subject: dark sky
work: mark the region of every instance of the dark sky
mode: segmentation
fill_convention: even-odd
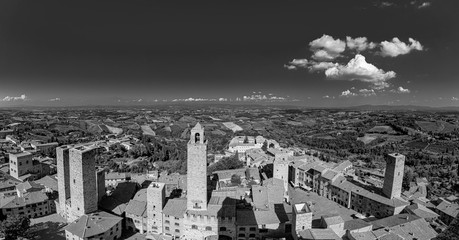
[[[0,107],[13,104],[48,105],[112,104],[140,99],[147,104],[155,100],[183,98],[234,98],[252,95],[252,92],[298,100],[306,106],[343,106],[365,104],[404,104],[442,106],[459,106],[459,0],[399,1],[233,1],[17,1],[1,0],[0,5]],[[337,75],[328,75],[323,71],[312,71],[311,67],[321,62],[311,57],[315,50],[328,50],[323,46],[314,50],[311,42],[325,35],[346,42],[346,37],[365,37],[376,46],[357,53],[346,45],[346,49],[323,63],[336,64]],[[385,73],[393,71],[396,75],[383,80],[383,87],[374,84],[375,75],[361,74],[356,68],[350,70],[345,67],[358,54],[365,56],[365,61]],[[395,37],[410,48],[409,38],[414,38],[423,48],[412,48],[396,56],[384,55],[381,42],[390,41]],[[302,66],[289,64],[294,59],[307,59],[309,65]]]

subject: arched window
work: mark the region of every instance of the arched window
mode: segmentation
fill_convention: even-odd
[[[206,231],[212,231],[212,227],[208,226],[206,226]]]
[[[192,229],[198,229],[197,225],[192,225]]]
[[[200,135],[201,134],[197,133],[195,135],[195,143],[200,142]]]

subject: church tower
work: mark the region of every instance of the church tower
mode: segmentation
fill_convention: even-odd
[[[194,128],[191,129],[191,134],[190,139],[187,146],[187,187],[188,185],[187,194],[187,210],[207,210],[207,143],[204,138],[204,130],[200,124],[201,123],[197,123]]]

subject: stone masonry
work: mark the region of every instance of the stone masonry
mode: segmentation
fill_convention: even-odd
[[[163,217],[162,210],[165,205],[165,183],[153,182],[147,187],[147,200],[148,232],[160,233],[164,232],[163,231]]]
[[[82,146],[80,147],[69,149],[70,161],[70,172],[71,212],[70,221],[73,221],[84,215],[98,210],[97,187],[95,159],[96,149],[90,147]]]
[[[386,166],[384,182],[383,188],[383,192],[388,198],[392,199],[395,197],[400,197],[401,195],[402,186],[404,171],[405,156],[397,153],[392,154],[388,154],[386,157]]]
[[[59,214],[64,217],[66,217],[68,213],[66,213],[66,200],[70,198],[70,182],[69,159],[69,146],[63,146],[56,149],[57,161],[57,177],[58,181],[59,201],[59,210],[60,210]]]
[[[187,182],[188,186],[192,187],[193,191],[187,191],[187,210],[207,210],[207,143],[204,139],[204,130],[198,122],[195,127],[191,131],[191,136],[187,148]]]

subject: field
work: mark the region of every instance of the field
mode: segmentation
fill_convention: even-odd
[[[442,121],[437,121],[433,122],[427,121],[416,121],[416,123],[422,130],[426,132],[443,133],[449,133],[453,131],[454,131],[454,129],[458,128],[458,126]]]
[[[336,139],[336,138],[328,134],[316,134],[308,137],[322,139],[331,140]]]
[[[362,137],[358,137],[357,139],[358,141],[362,141],[364,144],[368,144],[377,138],[376,136],[372,136],[368,134],[364,134],[366,135]]]
[[[439,153],[445,153],[447,152],[452,153],[454,149],[456,149],[458,148],[458,144],[446,142],[436,142],[438,143],[431,144],[428,146],[426,150]]]
[[[411,141],[413,142],[409,142],[404,145],[410,148],[417,149],[423,149],[428,146],[428,143],[427,142],[417,141]]]
[[[156,136],[155,132],[153,131],[149,125],[142,125],[141,128],[144,135]]]
[[[367,131],[369,133],[374,133],[391,134],[396,134],[396,132],[392,127],[388,126],[376,126]]]
[[[379,141],[378,144],[379,142],[378,146],[380,146],[391,143],[405,141],[405,140],[409,140],[412,138],[406,135],[400,135],[380,134],[365,134],[364,137],[360,137],[356,139],[360,141],[361,141],[365,144],[368,144],[375,140],[379,138],[385,140],[383,141]]]

